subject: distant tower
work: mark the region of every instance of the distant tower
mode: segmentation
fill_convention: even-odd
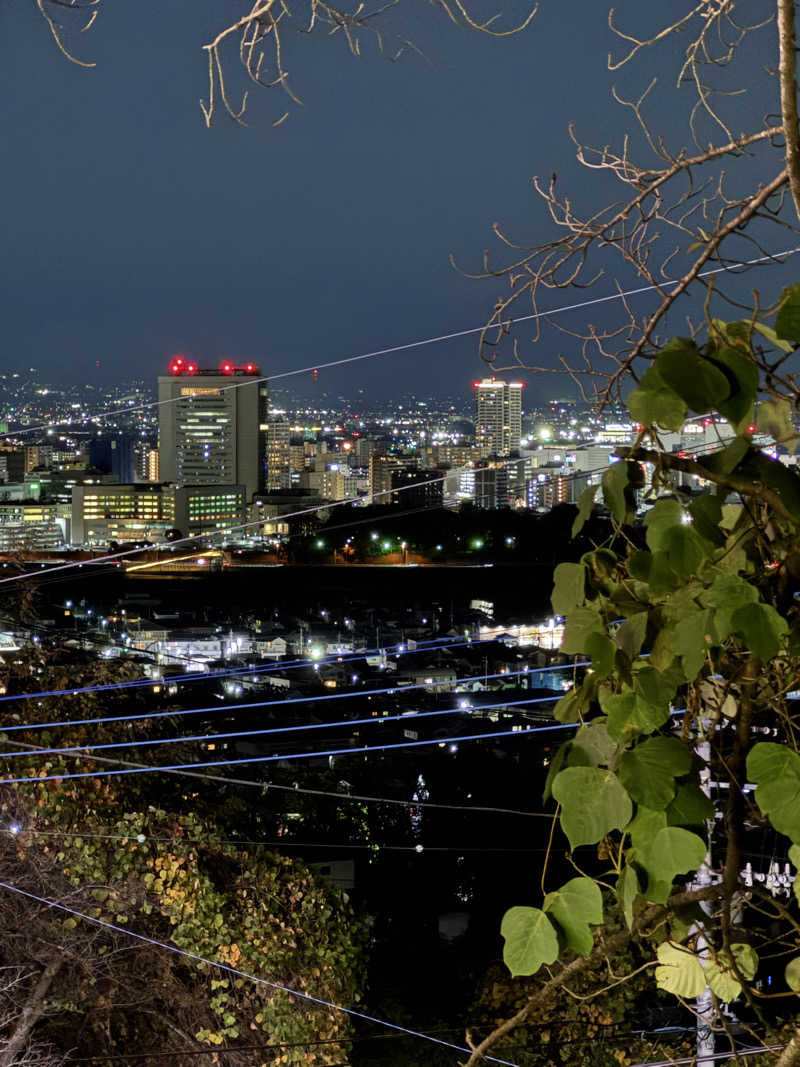
[[[244,485],[248,499],[264,488],[265,476],[268,396],[266,381],[259,381],[260,369],[252,362],[239,367],[225,360],[218,370],[199,369],[197,365],[176,356],[170,364],[169,375],[159,376],[159,475],[162,481],[185,485]]]
[[[476,421],[476,444],[484,457],[491,455],[506,456],[519,450],[521,434],[522,391],[524,382],[504,382],[492,377],[473,383],[476,393],[477,416]]]

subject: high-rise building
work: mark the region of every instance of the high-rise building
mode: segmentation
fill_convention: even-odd
[[[279,417],[271,417],[267,423],[266,430],[266,476],[265,489],[270,490],[281,490],[291,488],[292,482],[292,476],[290,446],[290,427],[287,419]]]
[[[475,382],[477,415],[476,420],[476,444],[483,458],[490,455],[507,456],[519,450],[522,427],[521,413],[523,382],[506,382],[491,377]]]
[[[133,482],[135,477],[135,466],[137,437],[131,435],[118,434],[94,439],[89,442],[88,449],[89,465],[104,474],[113,474],[120,483]]]
[[[509,507],[508,469],[505,464],[496,460],[487,460],[476,465],[474,472],[474,502],[476,507],[483,509],[497,509]]]
[[[244,485],[248,500],[264,487],[265,479],[268,399],[266,382],[261,380],[259,368],[251,362],[239,367],[225,360],[218,370],[200,370],[195,363],[177,357],[170,363],[169,374],[159,377],[159,475],[161,480],[181,485]]]
[[[392,476],[394,472],[403,471],[416,471],[418,467],[418,460],[416,456],[406,456],[374,454],[369,459],[369,492],[372,504],[382,504],[386,505],[392,503]]]

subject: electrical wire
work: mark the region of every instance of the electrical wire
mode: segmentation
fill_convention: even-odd
[[[705,1053],[679,1058],[674,1058],[657,1061],[648,1061],[631,1065],[631,1067],[677,1067],[685,1065],[696,1065],[701,1061],[720,1061],[730,1059],[742,1058],[767,1052],[780,1051],[785,1048],[786,1044],[773,1044],[734,1050],[720,1053]]]
[[[497,640],[492,637],[481,638],[477,636],[452,640],[445,638],[419,642],[411,641],[416,647],[410,648],[407,643],[358,650],[351,653],[332,654],[318,661],[312,661],[305,657],[264,666],[260,665],[241,666],[210,672],[198,672],[173,676],[160,680],[149,678],[62,689],[29,692],[0,696],[0,703],[102,692],[132,688],[151,687],[155,684],[184,684],[244,675],[259,675],[306,668],[313,665],[324,666],[364,659],[368,656],[385,655],[410,655],[425,652],[493,643]],[[545,667],[537,667],[532,670],[537,673],[570,670],[573,664]],[[187,656],[182,659],[193,659]]]
[[[279,783],[257,781],[182,769],[172,769],[164,773],[220,784],[257,788],[264,794],[274,790],[343,801],[419,808],[454,811],[466,813],[501,815],[552,819],[552,815],[538,812],[481,805],[466,805],[427,801],[418,801],[317,789]],[[90,758],[95,762],[127,767],[149,769],[149,765],[115,758],[94,755]],[[7,742],[23,748],[34,748],[21,742]]]
[[[224,530],[216,530],[184,537],[168,542],[156,543],[145,548],[138,547],[96,557],[87,561],[74,561],[49,568],[46,572],[47,576],[64,571],[118,561],[144,551],[159,551],[191,542],[206,541],[215,537],[226,537],[254,526],[263,525],[265,521],[264,517],[228,527]],[[475,469],[466,465],[452,468],[447,474],[437,478],[426,479],[393,489],[382,490],[372,496],[373,501],[376,496],[395,495],[402,492],[444,482],[455,473]],[[300,517],[326,510],[347,505],[363,505],[363,497],[357,496],[341,500],[333,501],[281,515],[281,520]],[[566,475],[551,475],[552,480],[591,476],[607,469],[607,465],[593,470],[571,472]],[[37,577],[39,572],[30,571],[0,579],[0,585]],[[526,456],[505,460],[495,465],[497,469],[527,462],[530,457]],[[703,446],[688,452],[693,455],[702,454],[710,449]],[[159,562],[168,564],[169,560],[153,562],[154,567]]]
[[[471,328],[376,350],[298,369],[265,376],[256,376],[219,388],[221,392],[328,369],[382,356],[391,355],[436,343],[482,333],[488,330],[502,330],[513,325],[543,318],[645,293],[677,286],[679,281],[666,281],[657,285],[653,284],[596,297],[573,304],[536,312],[489,325]],[[709,269],[699,273],[697,277],[703,278],[766,262],[783,261],[800,251],[799,247]],[[186,397],[174,397],[121,408],[91,416],[88,421],[96,423],[120,414],[129,414],[174,403]],[[71,425],[68,420],[60,420],[0,434],[0,439],[23,435],[63,424]]]
[[[325,723],[319,723],[263,728],[253,730],[158,738],[130,739],[115,742],[34,749],[29,752],[0,752],[0,758],[12,758],[24,755],[29,756],[54,755],[75,753],[88,754],[92,752],[131,747],[154,746],[199,742],[209,742],[284,734],[292,735],[312,731],[337,729],[344,727],[378,725],[390,722],[413,721],[462,713],[467,710],[456,707],[411,713],[403,712],[393,715],[375,716]],[[558,697],[548,697],[532,698],[481,705],[474,710],[478,711],[534,705],[542,703],[554,703]],[[553,729],[548,726],[534,729]],[[191,709],[195,712],[208,709]]]
[[[147,721],[171,717],[180,718],[189,715],[267,708],[283,707],[300,704],[319,703],[352,699],[362,696],[373,696],[397,694],[440,686],[449,686],[478,681],[482,677],[487,679],[508,678],[525,675],[531,672],[519,671],[490,675],[469,676],[440,682],[426,681],[409,685],[396,685],[367,690],[286,698],[278,700],[222,704],[194,708],[99,717],[27,724],[0,725],[0,734],[23,731],[121,722]]]
[[[263,517],[227,527],[223,530],[216,530],[175,539],[169,542],[156,543],[145,548],[139,547],[102,555],[87,561],[74,561],[47,568],[47,576],[68,570],[117,561],[144,551],[155,551],[171,549],[178,545],[208,540],[215,537],[229,536],[254,526],[264,525],[267,520]],[[281,521],[306,516],[317,512],[347,505],[363,505],[363,497],[357,496],[340,500],[328,501],[323,504],[280,515]],[[441,477],[426,479],[393,489],[382,490],[372,495],[373,500],[378,496],[395,495],[399,493],[444,482],[454,473],[472,468],[465,466],[453,468],[447,474]],[[35,578],[39,572],[31,571],[0,579],[0,585]],[[528,457],[521,457],[502,461],[497,467],[505,467],[526,462]]]
[[[161,766],[151,765],[98,772],[94,771],[44,774],[29,777],[7,778],[0,779],[0,785],[25,784],[35,784],[47,781],[61,781],[88,778],[98,779],[114,776],[131,775],[206,767],[260,764],[281,761],[309,759],[338,756],[348,756],[438,745],[443,746],[449,743],[458,744],[469,741],[506,737],[523,737],[533,732],[551,731],[574,728],[574,724],[557,724],[553,726],[520,730],[516,729],[475,734],[376,745],[350,746],[345,748],[209,761]],[[82,758],[92,759],[91,755]]]
[[[409,852],[421,855],[431,852],[466,853],[547,853],[547,847],[493,846],[430,846],[419,843],[401,845],[380,843],[338,842],[315,842],[288,840],[247,840],[208,838],[200,839],[181,837],[155,837],[142,834],[110,834],[57,831],[42,831],[28,828],[0,827],[1,832],[15,838],[25,835],[41,837],[77,838],[91,840],[110,840],[130,843],[163,845],[195,844],[213,847],[218,846],[284,848],[296,848],[350,850],[367,850],[376,853],[387,851],[394,852]],[[413,801],[408,801],[408,808],[417,807]]]
[[[128,936],[139,941],[241,978],[337,1012],[372,1023],[461,1052],[470,1053],[470,1049],[368,1014],[354,1009],[345,1007],[324,999],[251,974],[226,964],[216,962],[207,958],[109,922],[91,916],[56,901],[50,900],[8,883],[0,882],[1,888],[72,916],[104,929]],[[501,1064],[505,1067],[520,1067],[510,1061],[487,1056],[488,1061]]]

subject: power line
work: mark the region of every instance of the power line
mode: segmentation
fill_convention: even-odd
[[[416,647],[410,647],[408,642],[392,645],[356,650],[351,653],[332,654],[318,661],[301,658],[263,666],[255,665],[234,667],[216,671],[191,673],[184,675],[169,676],[169,680],[139,679],[63,689],[30,692],[0,696],[0,703],[101,692],[173,683],[184,684],[237,676],[255,674],[260,675],[303,668],[316,664],[320,666],[333,665],[383,654],[409,655],[452,648],[494,643],[496,638],[471,636],[452,640],[444,638],[410,642]],[[535,673],[569,670],[574,664],[533,668]],[[31,628],[43,631],[50,628],[36,626]],[[181,659],[192,659],[182,655]],[[129,649],[133,652],[142,650]]]
[[[767,1052],[780,1051],[785,1048],[786,1044],[774,1044],[747,1048],[718,1053],[705,1053],[679,1058],[674,1058],[657,1061],[649,1061],[632,1065],[630,1067],[678,1067],[678,1065],[696,1065],[699,1059],[706,1061],[720,1061],[729,1059],[742,1058]]]
[[[281,707],[299,704],[322,703],[356,698],[360,696],[373,696],[397,694],[440,686],[461,684],[477,681],[483,676],[487,679],[508,678],[531,674],[522,670],[503,674],[471,676],[440,682],[424,682],[407,685],[396,685],[367,690],[287,698],[278,700],[223,704],[195,708],[100,717],[28,724],[3,725],[0,729],[0,734],[23,731],[119,722],[146,721],[171,717],[178,718],[195,714]]]
[[[57,902],[37,895],[5,882],[0,882],[0,888],[81,919],[101,928],[121,934],[222,971],[329,1009],[415,1037],[461,1052],[470,1053],[470,1049],[397,1024],[383,1020],[360,1011],[342,1006],[313,995],[254,975],[226,964],[219,963],[199,955],[106,921],[96,918]],[[509,1067],[520,1067],[510,1061],[488,1056],[487,1060]]]
[[[216,530],[184,537],[168,542],[157,543],[145,548],[139,547],[106,554],[86,561],[74,561],[49,568],[46,576],[67,570],[116,561],[144,551],[157,551],[192,542],[205,541],[215,537],[227,536],[254,526],[264,525],[269,520],[262,517],[228,527],[224,530]],[[356,496],[341,500],[327,501],[323,504],[284,514],[279,517],[281,521],[304,516],[326,510],[347,505],[363,505],[363,497]],[[372,495],[372,501],[378,496],[395,495],[399,493],[444,482],[455,472],[472,469],[468,466],[453,468],[444,476],[422,480],[392,489],[382,490]],[[38,572],[31,571],[0,579],[0,585],[36,577]],[[526,462],[528,457],[520,457],[502,461],[497,467],[506,467]],[[585,475],[594,472],[580,472]]]
[[[330,723],[319,723],[263,728],[253,730],[158,738],[131,739],[115,742],[34,749],[26,753],[16,752],[0,752],[0,758],[12,758],[24,755],[31,756],[85,753],[122,748],[198,742],[211,742],[252,737],[261,737],[277,734],[291,734],[312,731],[337,729],[342,727],[379,725],[390,722],[411,721],[457,714],[467,709],[452,708],[379,716],[373,716],[357,719],[341,720]],[[482,705],[475,709],[479,711],[556,702],[558,698],[554,696],[518,700]],[[191,709],[194,713],[210,709]],[[543,729],[553,729],[549,726]]]
[[[138,547],[96,557],[85,562],[75,561],[48,568],[47,577],[52,574],[86,566],[94,566],[119,560],[144,551],[158,551],[191,542],[206,541],[215,537],[227,536],[254,526],[262,525],[267,521],[264,517],[228,527],[224,530],[216,530],[184,537],[168,542],[157,543],[146,548]],[[441,477],[426,479],[393,489],[382,490],[372,496],[372,501],[377,496],[385,496],[444,482],[456,472],[474,469],[466,465],[453,468]],[[346,505],[363,505],[363,497],[357,496],[342,500],[328,501],[320,505],[281,515],[281,520],[295,518]],[[608,467],[602,467],[592,470],[578,471],[565,475],[552,475],[553,479],[566,479],[574,477],[585,477],[604,471]],[[0,579],[0,585],[37,577],[37,572],[31,571]],[[528,456],[501,461],[495,468],[503,468],[527,462]],[[707,449],[703,446],[690,452],[696,454]]]
[[[370,745],[306,752],[230,759],[161,766],[151,765],[100,772],[93,771],[83,772],[58,773],[26,777],[0,779],[0,785],[21,784],[35,784],[53,780],[60,781],[87,778],[101,778],[113,776],[130,775],[207,767],[243,765],[337,756],[346,756],[436,745],[457,744],[474,740],[485,740],[502,737],[524,737],[531,733],[573,728],[575,724],[557,724],[552,726],[522,730],[510,730],[376,745]],[[91,755],[82,758],[92,759]]]
[[[47,831],[13,826],[5,828],[0,827],[0,831],[16,838],[26,834],[35,837],[80,838],[90,840],[108,840],[172,846],[180,844],[219,846],[283,848],[305,848],[347,850],[368,850],[376,853],[385,851],[398,852],[413,852],[421,855],[429,852],[484,853],[544,853],[548,851],[546,847],[494,846],[447,846],[415,844],[398,844],[346,842],[316,842],[285,840],[255,840],[219,839],[215,837],[199,839],[183,837],[163,837],[149,836],[143,833],[116,834],[86,833],[79,831]],[[417,807],[413,801],[409,801],[407,807],[412,808]]]
[[[516,324],[535,320],[653,291],[660,291],[678,285],[679,281],[665,281],[659,285],[651,284],[633,289],[617,292],[544,311],[538,311],[519,317],[389,347],[302,368],[270,375],[249,377],[246,381],[234,382],[220,388],[221,392],[282,379],[405,351],[496,329],[501,330]],[[699,273],[696,277],[703,278],[766,262],[774,262],[784,256],[784,261],[799,251],[799,247],[709,269]],[[89,421],[94,423],[122,414],[128,414],[173,403],[182,398],[175,397],[130,406],[91,416]],[[59,425],[59,422],[48,422],[16,431],[10,431],[0,434],[0,438],[20,436]],[[69,424],[67,420],[59,420],[63,423]]]
[[[164,772],[173,775],[221,784],[257,788],[265,794],[272,790],[322,797],[335,800],[396,806],[455,811],[463,813],[475,813],[552,819],[551,815],[544,813],[482,805],[466,805],[427,801],[417,801],[310,788],[297,785],[257,781],[176,768]],[[91,759],[95,762],[135,768],[150,769],[148,765],[116,758],[93,755]],[[23,748],[34,748],[21,742],[7,742]]]

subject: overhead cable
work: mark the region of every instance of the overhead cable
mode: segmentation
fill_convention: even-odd
[[[532,321],[653,291],[661,291],[681,284],[677,280],[647,285],[627,290],[622,290],[602,296],[497,322],[372,351],[352,356],[269,375],[249,377],[246,381],[234,382],[220,388],[221,392],[329,369],[369,359],[398,353],[425,346],[493,330],[503,330],[520,323]],[[747,260],[739,261],[700,272],[696,277],[703,278],[767,262],[783,261],[800,251],[800,246]],[[88,421],[95,423],[116,416],[159,407],[186,398],[176,397],[129,406],[91,416]],[[20,436],[65,423],[69,425],[68,419],[54,422],[43,423],[17,431],[8,431],[0,434],[0,438]]]
[[[457,679],[438,682],[424,682],[407,685],[396,685],[367,690],[287,698],[276,700],[222,704],[194,708],[99,717],[27,724],[18,723],[0,726],[0,734],[24,731],[120,722],[146,721],[164,718],[181,718],[189,715],[292,706],[298,704],[323,703],[357,698],[361,696],[400,694],[407,692],[478,681],[482,677],[489,679],[513,677],[531,672],[517,671],[493,675],[467,676]]]
[[[43,783],[47,781],[62,781],[88,778],[99,779],[113,776],[134,775],[149,773],[163,773],[167,771],[220,766],[235,766],[339,756],[351,756],[363,754],[440,745],[453,744],[476,740],[488,740],[501,737],[514,737],[521,738],[535,732],[554,731],[574,728],[574,724],[557,724],[545,727],[509,730],[376,745],[350,746],[343,748],[304,752],[177,764],[164,766],[152,765],[107,771],[65,772],[14,778],[0,778],[0,785]],[[83,758],[91,760],[93,756],[89,755]]]
[[[470,1054],[470,1049],[368,1014],[354,1009],[345,1007],[303,991],[270,981],[226,964],[220,963],[165,942],[147,936],[126,928],[86,914],[56,901],[50,900],[8,883],[0,882],[0,888],[90,923],[98,927],[133,938],[139,941],[230,974],[238,978],[253,982],[330,1010],[337,1011],[362,1020],[461,1052]],[[509,1061],[487,1055],[486,1060],[508,1067],[520,1067]]]

